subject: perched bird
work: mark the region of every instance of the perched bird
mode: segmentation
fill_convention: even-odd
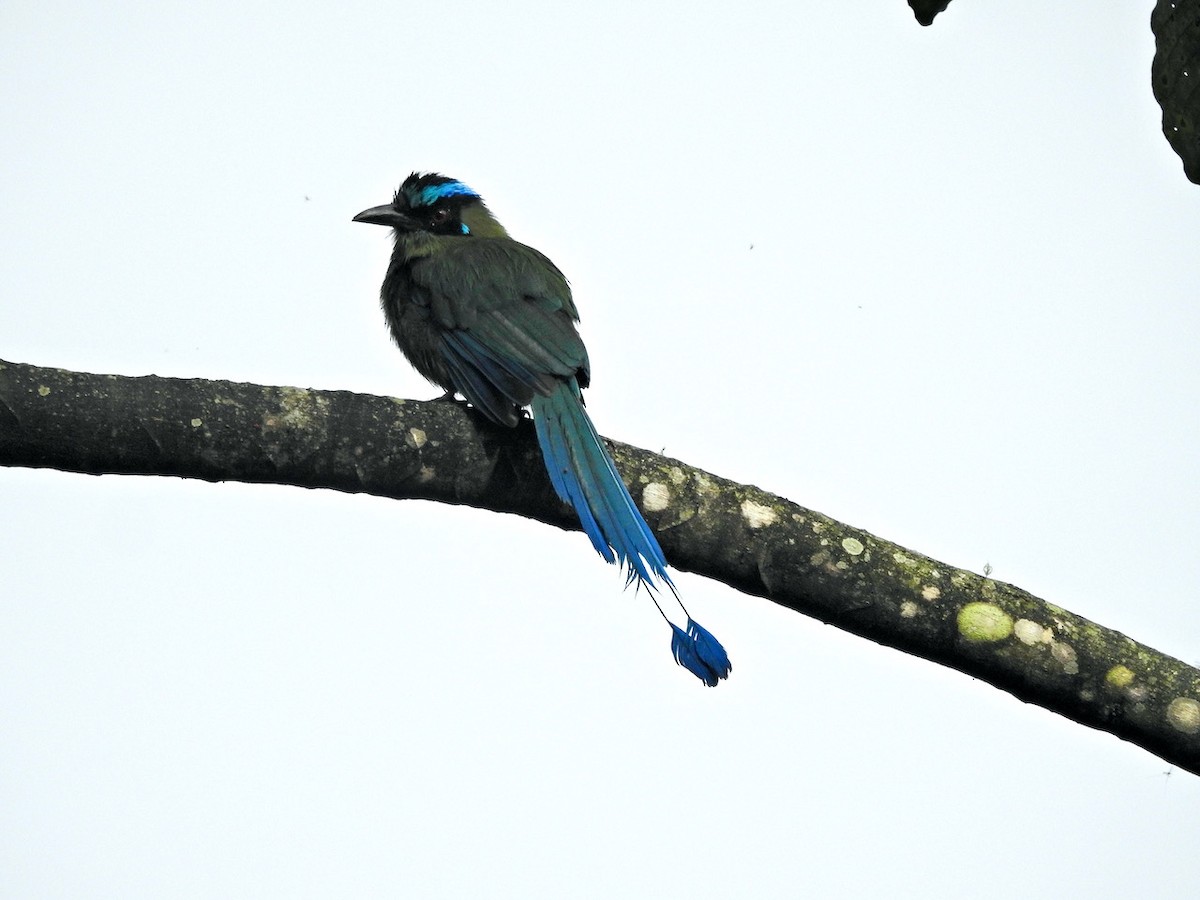
[[[512,428],[520,421],[523,407],[530,407],[545,465],[557,495],[573,508],[598,554],[624,569],[628,583],[644,586],[672,629],[672,651],[677,661],[711,687],[730,673],[731,665],[723,646],[687,614],[686,630],[670,622],[655,596],[656,587],[664,584],[679,601],[661,548],[623,484],[613,460],[583,406],[581,389],[589,385],[588,355],[575,326],[579,318],[566,277],[544,254],[511,238],[477,193],[460,181],[433,173],[413,173],[401,184],[391,203],[364,210],[353,221],[393,227],[395,245],[381,291],[382,306],[393,338],[413,367],[452,397],[457,392],[492,422]]]

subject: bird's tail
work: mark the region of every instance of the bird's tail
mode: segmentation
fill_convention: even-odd
[[[656,579],[674,590],[674,586],[666,570],[666,561],[659,544],[628,493],[612,459],[583,406],[576,380],[572,378],[558,386],[549,396],[535,395],[531,404],[538,438],[550,479],[559,497],[576,510],[583,528],[598,553],[608,562],[618,564],[626,574],[628,582],[654,590],[658,587]]]
[[[558,496],[576,511],[583,529],[598,553],[607,561],[619,565],[626,576],[626,583],[646,587],[651,595],[664,583],[678,601],[678,594],[666,568],[667,562],[658,542],[630,496],[607,449],[584,408],[577,381],[573,378],[558,385],[550,395],[535,395],[531,404],[537,435],[548,474]],[[687,632],[672,624],[672,649],[677,661],[711,687],[732,668],[723,647],[711,634],[694,623],[689,614]]]

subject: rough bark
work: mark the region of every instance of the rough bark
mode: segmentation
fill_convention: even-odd
[[[666,457],[613,442],[614,457],[673,566],[720,581],[888,646],[941,663],[1083,724],[1117,735],[1192,773],[1200,774],[1200,670],[1007,584],[946,565],[752,486],[732,482]],[[351,393],[214,381],[90,374],[0,362],[0,464],[92,473],[172,475],[214,481],[269,482],[401,498],[420,498],[514,513],[565,528],[578,528],[574,516],[552,493],[529,421],[511,431],[491,426],[460,403],[403,400]]]

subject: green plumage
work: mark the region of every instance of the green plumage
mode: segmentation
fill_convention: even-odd
[[[439,175],[414,173],[402,184],[391,204],[363,211],[354,220],[394,227],[395,247],[381,291],[383,309],[394,340],[416,370],[451,394],[461,394],[473,407],[499,425],[516,426],[525,407],[531,406],[547,473],[559,498],[571,505],[598,554],[626,570],[627,579],[654,591],[663,584],[675,592],[662,550],[624,484],[609,452],[584,408],[580,390],[590,382],[588,355],[575,326],[579,318],[566,277],[543,253],[511,239],[477,194],[460,182]],[[720,643],[688,617],[687,632],[672,624],[672,650],[677,661],[710,686],[728,675],[730,663]]]
[[[458,392],[498,423],[513,426],[519,418],[519,407],[528,405],[535,393],[547,395],[560,380],[574,376],[586,387],[589,377],[587,351],[573,324],[579,319],[565,276],[542,254],[533,248],[505,238],[476,238],[469,240],[418,233],[397,233],[395,252],[381,294],[385,314],[397,345],[420,373],[449,392]],[[447,355],[449,337],[455,333],[466,333],[496,359],[497,384],[464,384]]]

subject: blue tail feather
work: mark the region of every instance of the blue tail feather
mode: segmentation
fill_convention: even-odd
[[[730,657],[715,637],[688,616],[688,630],[685,631],[676,624],[671,624],[671,652],[678,663],[712,689],[723,678],[729,678],[733,667],[730,663]]]
[[[671,648],[676,662],[701,679],[706,686],[716,686],[718,680],[708,666],[703,663],[697,651],[695,641],[684,631],[672,623],[672,639]]]
[[[666,559],[654,535],[636,507],[598,433],[583,407],[576,380],[563,381],[548,396],[536,395],[531,403],[539,443],[550,479],[559,497],[575,509],[581,524],[597,552],[608,562],[622,566],[627,582],[646,586],[652,593],[664,583],[677,598],[674,585],[666,571]],[[672,623],[672,651],[676,661],[708,686],[714,686],[731,672],[729,657],[720,642],[688,615],[686,631]]]
[[[689,617],[687,632],[672,623],[672,652],[677,663],[685,668],[701,680],[707,686],[716,686],[720,680],[728,677],[732,667],[726,651],[713,635]]]
[[[558,496],[575,510],[585,531],[597,552],[610,564],[617,560],[593,512],[580,480],[574,474],[574,459],[564,430],[559,422],[535,413],[535,424],[547,470]]]
[[[576,510],[583,528],[597,551],[609,562],[616,562],[625,570],[628,581],[654,589],[657,579],[675,590],[666,569],[666,561],[658,542],[641,515],[624,485],[609,454],[581,403],[577,383],[572,379],[564,382],[548,396],[536,395],[532,402],[533,415],[540,445],[550,478],[558,496]]]
[[[693,639],[698,657],[717,679],[727,678],[731,671],[732,666],[725,648],[709,631],[698,624],[689,615],[687,631],[689,636]]]

